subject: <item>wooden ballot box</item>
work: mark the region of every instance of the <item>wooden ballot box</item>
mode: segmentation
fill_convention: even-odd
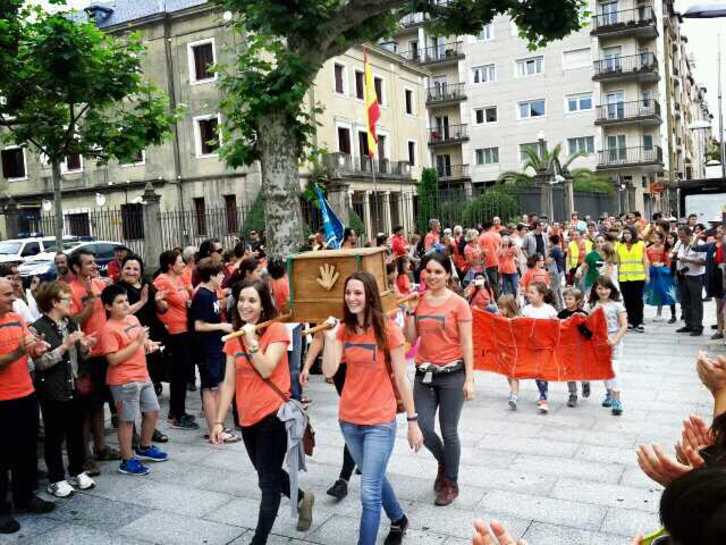
[[[357,249],[310,251],[290,256],[287,261],[287,270],[290,287],[290,310],[292,314],[288,321],[320,323],[331,315],[341,320],[344,298],[344,284],[349,275],[357,271],[365,271],[371,273],[376,279],[385,311],[393,310],[396,305],[396,297],[386,277],[385,250],[381,248],[363,248]]]

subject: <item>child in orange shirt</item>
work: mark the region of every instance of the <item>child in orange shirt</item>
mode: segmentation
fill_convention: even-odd
[[[113,284],[104,289],[101,295],[102,302],[109,316],[101,334],[102,349],[108,361],[107,383],[110,387],[118,411],[119,421],[118,436],[122,458],[118,471],[124,474],[139,476],[148,474],[150,470],[140,460],[147,460],[162,462],[168,460],[168,455],[150,443],[158,418],[160,407],[147,369],[146,354],[159,349],[159,343],[149,340],[148,328],[142,327],[137,318],[132,314],[125,289],[121,286]],[[139,412],[143,413],[140,445],[135,451],[136,457],[132,453],[132,439],[134,423]]]
[[[549,286],[550,279],[548,271],[544,268],[544,257],[540,254],[534,254],[527,259],[527,266],[528,268],[523,277],[520,285],[522,294],[526,296],[529,286],[534,283],[539,282],[545,284],[548,288]]]
[[[497,305],[500,313],[503,317],[511,319],[520,315],[520,307],[515,296],[512,294],[504,294],[499,297],[497,301]],[[508,404],[511,410],[516,410],[517,408],[519,391],[519,379],[508,377],[507,378],[510,388],[510,394],[508,400]]]

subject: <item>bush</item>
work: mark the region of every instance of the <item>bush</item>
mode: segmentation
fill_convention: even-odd
[[[520,212],[519,202],[516,196],[508,192],[506,186],[498,185],[487,189],[480,195],[466,206],[463,213],[463,225],[468,226],[474,226],[485,221],[490,220],[496,216],[500,217],[503,223],[516,219]]]
[[[583,180],[575,180],[573,183],[573,190],[576,192],[586,192],[608,194],[614,194],[614,189],[613,184],[609,180],[591,179],[587,179]]]
[[[245,220],[240,233],[240,238],[246,239],[250,231],[254,230],[260,233],[264,233],[265,229],[264,199],[261,190],[257,196],[251,208],[247,212],[245,216]]]
[[[437,171],[433,168],[423,169],[418,191],[418,213],[416,219],[416,227],[419,233],[426,233],[428,230],[428,223],[430,219],[439,217],[440,213],[438,194],[438,178]]]
[[[349,223],[348,227],[352,228],[358,235],[362,240],[366,240],[365,235],[365,226],[362,220],[355,211],[352,207],[349,211]]]

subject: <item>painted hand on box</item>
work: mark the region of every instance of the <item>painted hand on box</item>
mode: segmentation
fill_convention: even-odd
[[[325,264],[320,267],[320,277],[316,279],[317,283],[325,290],[330,291],[333,287],[337,281],[339,277],[339,273],[335,271],[335,266],[329,264]]]

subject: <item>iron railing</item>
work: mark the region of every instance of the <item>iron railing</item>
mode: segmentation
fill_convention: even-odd
[[[604,168],[631,165],[635,165],[655,163],[662,163],[663,159],[662,154],[662,149],[658,146],[648,147],[648,148],[642,146],[638,147],[613,148],[604,150],[598,152],[598,168]]]
[[[380,159],[371,159],[366,156],[356,156],[340,152],[327,154],[323,158],[323,166],[335,176],[352,176],[364,174],[370,174],[374,172],[378,175],[409,179],[411,176],[411,167],[409,161],[394,161],[386,158]]]
[[[429,145],[449,144],[468,140],[468,124],[458,124],[456,125],[445,125],[430,130],[429,137]]]
[[[465,83],[459,83],[451,84],[447,83],[443,83],[433,86],[429,86],[427,90],[426,104],[434,104],[457,100],[462,100],[466,98],[465,89]]]
[[[603,77],[650,72],[658,70],[658,63],[654,53],[650,52],[642,52],[638,54],[626,56],[610,57],[594,61],[594,77]]]
[[[603,104],[596,107],[596,122],[602,122],[626,120],[637,120],[648,117],[660,116],[660,106],[657,100],[651,99],[641,99],[641,100]]]
[[[440,181],[449,181],[469,178],[469,164],[455,164],[453,165],[441,165],[437,166],[437,173]]]
[[[425,48],[417,48],[401,52],[400,55],[409,61],[418,64],[427,64],[442,63],[457,60],[464,57],[463,41],[453,42]]]
[[[647,25],[655,25],[656,21],[656,16],[652,6],[647,5],[643,5],[635,8],[612,12],[602,13],[592,17],[592,34],[603,33]]]

